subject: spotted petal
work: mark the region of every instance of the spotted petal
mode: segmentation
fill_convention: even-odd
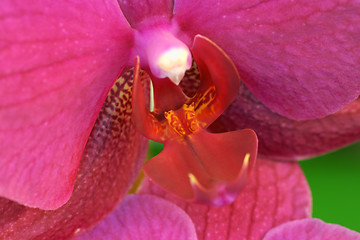
[[[6,0],[1,3],[0,16],[1,53],[0,58],[0,143],[0,195],[26,205],[46,209],[56,209],[68,200],[72,191],[81,156],[90,132],[106,96],[122,67],[127,62],[131,45],[132,33],[125,19],[122,15],[115,1],[40,1],[20,1]]]
[[[132,123],[131,114],[131,83],[123,78],[120,78],[113,87],[101,111],[86,145],[75,183],[74,190],[69,201],[64,205],[56,210],[48,211],[26,207],[4,198],[0,198],[0,239],[14,240],[25,239],[71,239],[86,231],[113,210],[126,193],[139,172],[143,161],[146,149],[146,141],[136,130]]]

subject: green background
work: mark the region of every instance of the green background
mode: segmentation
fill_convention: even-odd
[[[347,227],[353,230],[360,232],[360,142],[328,154],[300,162],[308,181],[312,192],[313,200],[313,217],[322,219],[326,222],[339,224]]]
[[[312,192],[313,202],[313,217],[321,219],[326,222],[339,224],[356,231],[360,232],[360,142],[328,154],[307,160],[301,161],[300,164],[307,178]],[[155,142],[150,142],[148,158],[157,154],[162,150],[163,145]]]

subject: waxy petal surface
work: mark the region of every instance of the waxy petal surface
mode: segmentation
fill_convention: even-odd
[[[187,99],[187,98],[181,89],[171,81],[167,78],[163,79],[159,79],[154,77],[151,77],[153,83],[154,91],[154,113],[158,113],[159,115],[163,115],[164,112],[167,111],[180,108],[184,103]]]
[[[249,129],[217,134],[212,134],[205,131],[204,130],[193,134],[180,142],[176,141],[166,141],[164,145],[164,149],[161,153],[144,164],[144,171],[153,181],[166,190],[183,199],[193,202],[210,204],[215,205],[223,205],[233,201],[236,196],[243,188],[248,178],[249,171],[253,166],[256,158],[257,150],[257,138],[255,133]],[[189,174],[193,175],[196,179],[197,184],[193,186],[189,178]],[[203,190],[207,193],[197,195],[197,190]],[[247,153],[249,155],[249,159],[245,161]]]
[[[196,95],[192,99],[195,103],[196,119],[201,123],[201,127],[205,129],[222,114],[225,109],[232,103],[238,94],[241,81],[237,71],[233,63],[225,53],[209,39],[198,34],[194,39],[194,43],[191,49],[194,58],[199,70],[201,79],[199,88]]]
[[[174,204],[161,198],[150,195],[143,194],[141,195],[128,195],[116,209],[108,216],[93,230],[76,239],[81,240],[96,240],[100,239],[105,240],[141,240],[145,239],[168,240],[196,240],[197,238],[194,226],[189,216],[180,208]]]
[[[351,230],[339,225],[335,224],[326,223],[318,219],[313,219],[309,219],[297,220],[283,224],[269,231],[266,235],[263,240],[320,240],[360,240],[360,233]]]
[[[80,159],[88,137],[108,91],[128,58],[131,47],[132,33],[116,2],[90,1],[16,1],[10,0],[1,2],[0,19],[1,50],[0,83],[0,195],[26,205],[47,209],[56,209],[65,203],[71,195]]]
[[[134,122],[138,130],[146,137],[152,140],[157,141],[164,141],[164,124],[158,120],[154,114],[157,110],[163,115],[164,109],[168,110],[169,106],[171,108],[176,104],[181,106],[185,100],[185,96],[179,88],[168,79],[156,79],[158,84],[156,90],[159,90],[154,92],[154,103],[159,103],[156,98],[157,95],[165,101],[159,106],[159,104],[154,108],[154,112],[150,112],[149,101],[145,98],[150,96],[144,92],[144,85],[149,85],[151,80],[149,75],[145,71],[140,71],[139,59],[138,56],[135,60],[135,65],[133,74],[131,76],[134,82],[132,105]]]
[[[127,82],[123,79],[119,79],[112,89],[102,109],[87,143],[78,172],[73,193],[70,199],[66,204],[54,211],[46,211],[24,206],[3,198],[0,199],[0,239],[14,240],[25,239],[39,240],[46,239],[69,239],[82,233],[93,226],[114,209],[121,199],[127,192],[139,172],[145,156],[147,142],[136,130],[132,123],[131,115],[131,82]]]
[[[210,130],[214,132],[219,132],[230,131],[247,127],[251,128],[256,132],[259,139],[259,155],[268,158],[283,160],[293,160],[304,159],[316,155],[325,153],[351,143],[360,139],[360,98],[354,101],[338,112],[321,119],[301,121],[295,121],[274,113],[259,101],[246,87],[242,86],[238,97],[234,103],[210,126]]]
[[[173,202],[182,208],[189,214],[195,225],[199,240],[232,240],[245,239],[249,240],[262,239],[265,233],[274,227],[288,221],[309,217],[311,213],[311,197],[309,188],[305,178],[298,164],[296,163],[284,163],[258,159],[257,164],[251,174],[248,182],[233,204],[220,207],[213,207],[202,205],[187,203],[175,198],[162,190],[156,185],[147,180],[143,184],[140,193],[150,193],[164,198]]]
[[[290,0],[270,1],[219,1],[215,0],[205,1],[179,0],[175,1],[173,21],[177,23],[184,34],[183,41],[188,40],[188,46],[196,34],[204,35],[219,45],[232,59],[245,83],[258,99],[273,111],[293,119],[300,120],[318,118],[335,112],[356,99],[360,93],[360,70],[358,66],[360,61],[360,14],[360,2],[356,0],[328,0],[320,1],[304,0],[294,1]]]

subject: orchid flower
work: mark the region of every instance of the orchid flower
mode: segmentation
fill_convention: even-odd
[[[190,201],[218,205],[222,205],[232,202],[244,186],[248,173],[256,158],[257,150],[257,138],[255,133],[250,129],[217,134],[210,134],[205,130],[228,106],[234,100],[238,93],[240,85],[239,77],[234,66],[228,57],[215,45],[209,40],[201,36],[196,36],[191,51],[198,66],[200,73],[196,74],[197,71],[190,71],[195,76],[200,75],[200,82],[197,90],[193,97],[188,97],[168,80],[155,79],[154,84],[154,108],[151,112],[147,109],[143,90],[141,86],[138,60],[135,64],[134,77],[133,101],[134,121],[139,131],[143,133],[146,137],[156,141],[165,143],[165,147],[161,154],[150,160],[144,165],[145,173],[166,190],[173,193],[182,198]],[[149,75],[143,74],[145,79]],[[163,96],[167,96],[166,101]]]
[[[1,2],[0,17],[1,48],[0,128],[0,196],[1,222],[0,237],[8,239],[50,238],[61,239],[81,234],[109,213],[124,196],[139,171],[146,148],[146,141],[132,124],[132,85],[127,75],[127,66],[133,66],[135,57],[139,56],[142,69],[160,79],[166,77],[177,83],[184,70],[190,66],[189,49],[198,34],[210,39],[228,54],[242,78],[241,94],[214,126],[211,130],[251,128],[257,132],[260,142],[259,151],[260,157],[293,160],[325,152],[359,139],[359,102],[360,82],[356,80],[359,75],[358,27],[360,5],[357,1],[341,1],[329,0],[316,3],[305,0],[299,1],[256,2],[238,1],[166,1],[71,1],[9,1]],[[168,43],[186,58],[177,59],[170,71],[163,57]],[[286,137],[282,137],[280,127],[287,129]],[[164,42],[157,42],[158,36],[164,36]],[[314,144],[307,144],[315,138]]]

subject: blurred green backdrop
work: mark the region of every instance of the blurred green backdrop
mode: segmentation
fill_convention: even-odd
[[[312,192],[313,200],[313,217],[321,219],[326,222],[339,224],[356,231],[360,232],[360,142],[331,153],[321,156],[302,161],[300,163],[309,183]],[[164,148],[162,144],[151,141],[147,159],[159,153]]]
[[[313,200],[313,217],[319,218],[330,223],[336,223],[347,227],[353,230],[360,232],[360,142],[328,154],[300,162],[308,181],[312,192]]]

